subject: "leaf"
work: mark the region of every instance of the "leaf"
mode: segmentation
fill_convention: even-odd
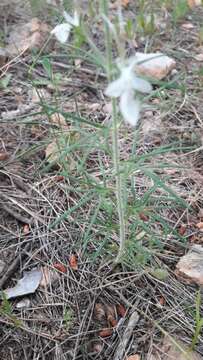
[[[196,227],[201,230],[203,229],[203,222],[200,222],[196,224]]]
[[[95,319],[99,321],[103,321],[106,320],[106,315],[105,306],[101,303],[97,303],[95,304],[94,313]]]
[[[16,286],[12,288],[9,288],[3,291],[7,299],[8,299],[29,294],[34,293],[38,287],[40,283],[42,277],[42,273],[41,271],[37,269],[33,269],[33,270],[24,273],[24,277],[18,281]],[[1,293],[1,298],[2,296],[2,291]]]
[[[180,236],[184,236],[185,233],[187,228],[186,226],[182,224],[182,225],[179,227],[178,232]]]
[[[67,124],[64,116],[60,113],[55,113],[51,115],[50,119],[50,123],[51,123],[60,127],[61,127],[65,130],[66,129],[68,129],[68,125]]]
[[[159,268],[154,269],[150,270],[150,274],[159,280],[163,281],[167,279],[169,274],[167,270],[165,269]]]
[[[121,304],[120,304],[118,305],[117,306],[117,312],[119,316],[124,317],[125,317],[126,311],[125,307]]]
[[[54,181],[58,182],[63,181],[64,181],[65,177],[61,175],[57,175],[54,177]]]
[[[112,315],[108,315],[108,317],[107,318],[110,325],[110,326],[115,327],[117,326],[118,322]]]
[[[0,152],[0,161],[4,161],[8,159],[9,155],[7,152]]]
[[[23,234],[26,235],[30,232],[30,228],[28,224],[25,224],[23,227]]]
[[[117,323],[116,317],[115,306],[111,305],[107,305],[105,306],[106,310],[106,316],[110,326],[114,327],[116,326],[118,322]]]
[[[56,272],[50,269],[49,267],[45,266],[41,268],[42,276],[40,283],[40,286],[45,288],[49,286],[55,282],[59,278],[59,274]]]
[[[107,328],[105,329],[104,329],[99,332],[99,336],[103,338],[111,336],[113,334],[113,330],[108,328]]]
[[[78,270],[78,264],[76,255],[72,254],[74,255],[71,255],[69,261],[70,267],[74,270]]]
[[[66,273],[67,271],[67,267],[64,265],[60,263],[55,263],[54,262],[53,267],[63,273]]]
[[[46,148],[45,152],[45,156],[47,160],[51,163],[53,162],[53,163],[57,162],[58,159],[60,155],[58,145],[56,141],[57,140],[53,140]]]
[[[149,219],[149,218],[145,213],[141,212],[139,214],[139,218],[143,221],[147,222]]]

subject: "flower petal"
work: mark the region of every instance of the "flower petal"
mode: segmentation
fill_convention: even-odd
[[[70,33],[71,27],[71,25],[65,23],[63,24],[57,25],[51,32],[51,34],[54,34],[56,36],[57,40],[61,42],[61,43],[65,43],[68,39]]]
[[[105,95],[111,97],[118,97],[122,95],[122,94],[126,89],[125,79],[121,76],[116,80],[111,82],[107,87],[105,91]]]
[[[76,10],[74,13],[74,17],[73,17],[70,15],[65,11],[63,13],[65,20],[66,18],[67,23],[73,26],[77,26],[75,27],[79,26],[79,16]]]
[[[142,93],[150,93],[152,90],[152,86],[148,81],[141,78],[133,75],[133,78],[131,79],[132,83],[132,87],[133,89],[138,91]]]
[[[125,122],[130,124],[132,126],[136,126],[137,123],[139,119],[140,110],[141,106],[139,101],[134,98],[134,95],[132,90],[128,90],[123,93],[120,98],[120,110]]]

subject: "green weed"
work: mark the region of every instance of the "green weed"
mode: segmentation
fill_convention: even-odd
[[[202,330],[203,326],[203,316],[202,318],[200,313],[201,307],[201,294],[200,289],[197,293],[196,298],[196,302],[195,306],[196,310],[195,315],[195,328],[193,337],[191,346],[191,350],[194,350],[195,347],[198,342],[199,336]]]

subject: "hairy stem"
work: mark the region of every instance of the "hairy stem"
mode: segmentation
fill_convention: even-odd
[[[125,203],[123,194],[124,186],[122,179],[121,169],[120,164],[120,160],[119,137],[119,122],[117,108],[116,99],[112,98],[111,103],[112,101],[112,121],[113,125],[112,130],[112,141],[113,161],[114,171],[116,183],[116,191],[117,209],[119,221],[119,238],[120,244],[118,253],[116,258],[116,262],[119,263],[124,253],[125,245],[126,231],[125,226]],[[113,65],[112,58],[112,47],[111,34],[108,25],[104,22],[105,30],[106,53],[107,61],[107,69],[108,81],[111,82],[112,80],[112,69]],[[102,10],[105,16],[108,17],[108,7],[107,0],[101,0]]]

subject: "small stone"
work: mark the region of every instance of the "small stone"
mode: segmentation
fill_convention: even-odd
[[[16,56],[23,53],[27,52],[28,50],[37,49],[41,49],[44,43],[50,32],[50,28],[47,24],[42,22],[37,18],[32,18],[31,21],[25,24],[14,27],[14,28],[10,33],[8,41],[8,45],[5,50],[9,56]]]
[[[20,301],[16,304],[16,308],[21,309],[25,308],[29,308],[31,303],[30,299],[26,298]]]
[[[203,246],[199,245],[200,244],[197,244],[193,245],[189,252],[180,259],[176,266],[176,275],[184,280],[189,283],[194,283],[199,285],[203,285]]]
[[[188,22],[189,23],[185,23],[181,25],[181,29],[182,28],[185,30],[189,30],[194,29],[194,25],[192,23]]]
[[[161,53],[150,53],[146,54],[137,52],[136,55],[137,59],[140,63],[136,65],[135,69],[137,74],[140,75],[148,77],[154,79],[160,80],[167,76],[171,71],[175,68],[176,64],[175,60]]]
[[[196,55],[195,58],[196,61],[201,62],[203,61],[203,53]]]

